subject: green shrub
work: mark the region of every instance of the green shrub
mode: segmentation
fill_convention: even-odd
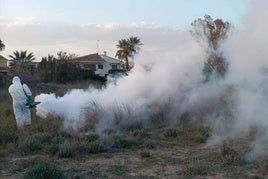
[[[127,76],[127,71],[122,69],[110,69],[108,72],[109,74],[113,76],[118,74],[122,75]]]
[[[130,147],[138,144],[137,140],[133,138],[127,138],[122,136],[116,135],[118,136],[114,136],[113,142],[113,146],[116,148],[130,148]]]
[[[25,179],[64,179],[66,178],[61,170],[54,165],[49,163],[39,162],[41,163],[36,163],[32,165],[32,166],[27,169],[23,177]]]
[[[35,138],[33,137],[29,137],[31,138],[27,138],[21,145],[21,148],[23,152],[27,154],[41,149],[41,145],[40,141],[39,141]]]
[[[173,128],[169,129],[166,129],[164,132],[164,136],[167,138],[172,138],[177,137],[178,133],[179,132],[175,129],[171,129]]]
[[[7,86],[6,85],[7,77],[4,75],[0,75],[0,88]]]
[[[17,140],[19,138],[14,134],[13,134],[10,132],[4,130],[0,130],[0,144],[12,143],[13,142]]]
[[[100,153],[104,151],[104,146],[98,142],[92,142],[94,143],[90,143],[87,145],[87,149],[86,149],[88,153],[94,153],[92,154],[99,153]]]

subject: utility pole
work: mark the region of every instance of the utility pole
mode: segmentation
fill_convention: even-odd
[[[99,55],[99,40],[97,40],[97,52]]]

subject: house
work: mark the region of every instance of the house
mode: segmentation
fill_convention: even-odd
[[[7,75],[8,71],[8,67],[7,64],[8,60],[4,57],[0,55],[0,74],[2,74]]]
[[[71,62],[75,64],[77,68],[92,70],[94,71],[96,75],[98,75],[102,77],[104,77],[109,74],[109,70],[114,69],[122,69],[122,62],[117,59],[107,56],[107,54],[105,51],[103,55],[99,55],[98,53],[86,55],[85,56],[77,57],[71,60]]]

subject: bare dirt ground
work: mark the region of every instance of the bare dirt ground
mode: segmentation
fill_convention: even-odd
[[[221,148],[217,147],[213,148],[207,148],[204,143],[200,143],[185,141],[178,136],[178,137],[170,139],[160,140],[157,143],[155,149],[146,149],[139,147],[133,147],[129,149],[122,149],[110,151],[108,150],[103,153],[86,155],[70,158],[58,158],[43,154],[24,156],[19,156],[15,153],[1,158],[0,178],[4,178],[8,179],[15,178],[22,178],[26,168],[34,161],[47,161],[55,164],[63,170],[67,178],[153,178],[268,178],[268,167],[267,158],[264,158],[256,163],[250,162],[226,162],[227,159],[222,156]],[[141,151],[145,152],[149,152],[150,155],[146,157],[141,156]]]

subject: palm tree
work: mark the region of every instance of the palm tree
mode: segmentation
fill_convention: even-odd
[[[3,51],[5,47],[4,42],[3,44],[2,40],[0,40],[0,51]]]
[[[130,55],[130,51],[128,41],[125,39],[121,39],[123,40],[119,40],[117,45],[117,49],[118,47],[119,49],[116,53],[116,57],[117,57],[122,60],[125,60],[125,64],[126,64],[125,68],[128,70],[129,69],[129,65],[128,58]]]
[[[10,63],[9,64],[11,68],[19,65],[23,67],[24,67],[34,60],[35,60],[34,56],[32,52],[28,54],[27,53],[27,49],[26,51],[22,51],[20,52],[16,50],[17,51],[13,52],[13,56],[11,55],[8,56],[12,59],[9,60]]]
[[[119,49],[116,53],[116,57],[117,57],[122,60],[125,60],[125,66],[126,70],[128,70],[130,69],[129,65],[129,61],[128,59],[129,57],[133,57],[136,52],[137,54],[139,50],[141,45],[143,45],[138,37],[133,37],[133,36],[128,39],[122,39],[118,41],[117,48],[119,48]]]

